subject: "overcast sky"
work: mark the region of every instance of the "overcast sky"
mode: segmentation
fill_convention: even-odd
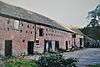
[[[84,21],[86,16],[87,16],[88,11],[89,11],[95,8],[98,3],[99,5],[100,1],[100,0],[0,0],[1,1],[17,6],[33,11],[48,17],[52,19],[57,21],[58,22],[63,24],[72,25],[81,26],[81,27],[87,24],[88,24],[88,23]]]

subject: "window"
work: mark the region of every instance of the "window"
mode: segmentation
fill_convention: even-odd
[[[47,32],[46,35],[47,37]]]
[[[76,38],[76,34],[72,34],[72,38]]]
[[[45,30],[48,31],[48,29]]]
[[[36,40],[36,43],[39,43],[39,40]]]
[[[34,25],[33,28],[34,30]]]
[[[36,39],[36,45],[39,45],[39,41],[40,40]]]
[[[41,27],[39,30],[39,36],[43,36],[43,29]]]
[[[23,23],[20,23],[20,26],[23,26]]]
[[[27,28],[29,28],[29,25],[27,25]]]
[[[21,24],[22,26],[24,25],[22,24]]]
[[[26,33],[28,32],[27,30]]]
[[[51,31],[54,32],[54,30]]]
[[[19,22],[20,21],[16,20],[14,22],[14,29],[18,29],[19,27]]]
[[[9,28],[6,29],[9,31]]]
[[[25,40],[22,40],[22,42],[25,42]]]
[[[31,33],[32,35],[32,30]]]
[[[10,22],[10,19],[8,19],[7,24],[11,23]]]
[[[20,34],[22,31],[23,30],[20,30]]]

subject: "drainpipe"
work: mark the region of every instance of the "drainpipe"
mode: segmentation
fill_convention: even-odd
[[[35,33],[34,38],[34,43],[36,43],[36,23],[34,29]]]
[[[36,25],[35,23],[34,30],[35,31],[34,38],[34,44],[36,47]],[[35,48],[35,47],[34,46],[34,48]]]

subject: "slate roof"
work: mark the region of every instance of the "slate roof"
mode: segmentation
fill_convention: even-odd
[[[55,21],[50,19],[51,18],[48,18],[44,16],[31,11],[26,10],[22,8],[10,5],[0,1],[0,13],[1,15],[5,15],[10,16],[15,18],[22,19],[29,21],[33,23],[38,23],[48,25],[52,27],[53,27],[63,30],[70,32],[72,31],[68,31],[68,29],[62,26]]]

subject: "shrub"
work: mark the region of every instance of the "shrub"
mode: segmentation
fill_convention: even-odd
[[[52,53],[54,54],[47,54],[40,57],[38,61],[39,67],[76,67],[75,62],[77,62],[77,59],[73,58],[65,59],[64,58],[61,54],[56,54]]]

